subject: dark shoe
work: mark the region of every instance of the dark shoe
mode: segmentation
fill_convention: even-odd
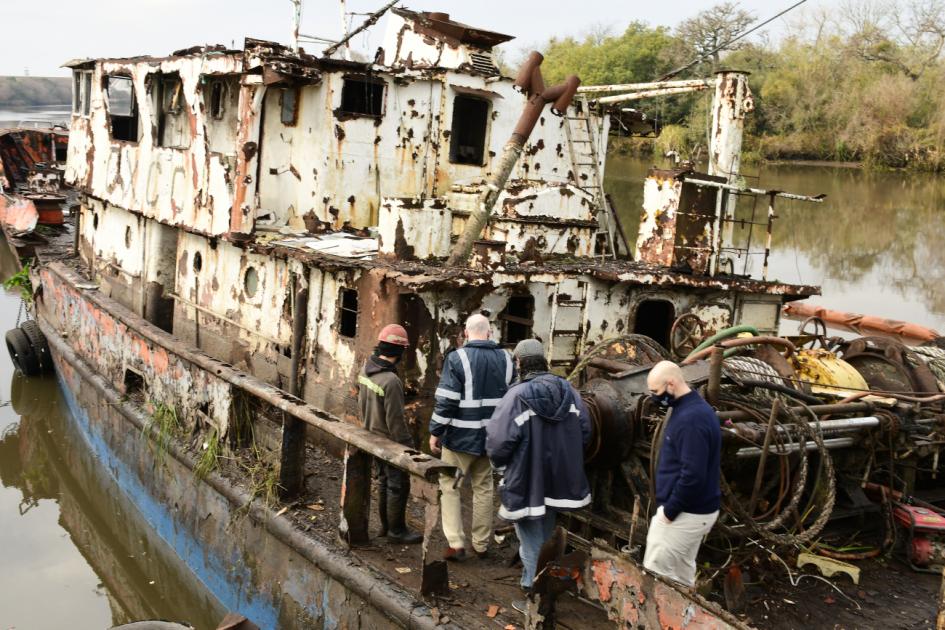
[[[511,603],[512,608],[524,615],[528,614],[527,613],[527,600],[513,600]]]
[[[443,555],[444,559],[450,561],[461,562],[467,559],[465,548],[457,548],[448,547]]]
[[[483,551],[479,551],[474,549],[475,554],[478,559],[482,560],[486,559],[490,557],[490,553],[488,549],[487,549]]]
[[[418,544],[422,542],[424,538],[422,534],[410,531],[409,529],[405,529],[400,532],[389,531],[387,535],[387,542],[391,544],[402,544],[407,545],[414,544]]]

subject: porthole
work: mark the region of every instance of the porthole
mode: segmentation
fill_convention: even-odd
[[[258,273],[254,267],[249,267],[246,271],[244,277],[244,291],[247,297],[251,298],[255,296],[258,288]]]
[[[194,255],[193,264],[193,270],[198,273],[202,270],[202,256],[200,252],[196,252]]]

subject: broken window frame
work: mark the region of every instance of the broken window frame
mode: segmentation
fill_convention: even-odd
[[[157,72],[149,75],[150,82],[149,87],[152,93],[152,100],[154,116],[154,143],[156,147],[171,149],[184,150],[190,148],[193,139],[189,120],[184,121],[187,134],[186,142],[172,143],[165,143],[164,139],[167,120],[168,116],[176,117],[186,116],[190,106],[186,98],[182,79],[178,72]],[[174,91],[169,105],[166,97],[168,88]]]
[[[73,101],[72,114],[75,116],[87,117],[90,115],[91,87],[92,72],[87,70],[75,70],[73,73]]]
[[[493,109],[492,101],[487,98],[468,94],[464,92],[454,91],[452,106],[452,113],[450,125],[450,142],[448,158],[451,164],[466,165],[480,167],[485,166],[488,151],[490,132],[491,113]],[[457,104],[461,101],[468,101],[482,103],[486,106],[482,118],[482,130],[481,147],[475,147],[477,152],[469,158],[462,158],[458,154],[461,146],[473,146],[468,144],[460,145],[460,135],[457,131],[457,125],[463,123],[468,124],[470,114],[466,113],[457,118],[458,109]]]
[[[77,71],[73,73],[73,101],[72,114],[79,114],[82,108],[81,90],[82,82],[82,73]]]
[[[228,82],[223,78],[212,78],[207,81],[207,92],[208,97],[206,105],[209,118],[216,120],[222,120],[225,116],[230,87]]]
[[[300,88],[296,86],[289,86],[281,89],[279,97],[280,115],[280,120],[284,126],[292,127],[296,126],[298,119],[300,100]],[[287,103],[286,96],[292,93],[292,99],[291,103],[292,109],[287,116]]]
[[[350,74],[342,76],[343,80],[339,105],[334,114],[349,117],[359,117],[375,119],[381,119],[385,115],[386,109],[387,82],[381,78],[372,75],[360,74]],[[351,94],[349,87],[353,88],[356,83],[366,86],[371,86],[372,95],[364,99],[365,104],[372,107],[357,109],[353,107],[349,98],[346,106],[346,94]],[[376,88],[380,88],[379,98],[375,99],[373,93]]]
[[[109,120],[109,128],[111,140],[125,143],[138,144],[141,136],[139,110],[134,80],[131,76],[123,74],[111,74],[103,76],[103,88],[106,98],[106,109]],[[112,102],[112,81],[123,81],[127,81],[130,93],[128,97],[128,114],[114,113],[114,108],[117,102]],[[127,123],[127,129],[122,129],[128,133],[116,133],[116,123]]]
[[[83,73],[84,75],[83,83],[84,89],[84,97],[82,115],[89,118],[91,111],[92,74],[92,71],[87,71]]]
[[[346,287],[341,287],[338,294],[337,324],[339,336],[350,339],[356,338],[357,334],[359,312],[360,308],[359,301],[359,297],[357,289]],[[345,299],[349,296],[353,296],[353,309],[350,302]],[[346,320],[346,313],[348,318],[352,318]],[[348,324],[353,321],[353,324]]]

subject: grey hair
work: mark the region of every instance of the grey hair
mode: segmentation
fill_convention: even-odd
[[[479,335],[488,335],[491,331],[491,325],[487,317],[481,314],[472,314],[466,321],[465,327],[466,331]]]

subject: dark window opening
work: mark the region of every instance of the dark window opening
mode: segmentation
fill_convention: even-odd
[[[90,112],[91,95],[92,87],[92,72],[85,72],[84,75],[82,95],[83,100],[82,107],[82,112],[84,116],[89,116]]]
[[[534,307],[534,297],[530,295],[512,295],[509,299],[504,309],[498,316],[502,323],[502,343],[512,346],[522,340],[532,338]]]
[[[297,123],[298,109],[298,104],[299,92],[298,88],[286,88],[281,91],[280,101],[281,109],[281,121],[284,125],[293,126]]]
[[[210,106],[209,108],[211,117],[215,119],[222,119],[225,111],[226,99],[228,87],[224,81],[220,80],[214,80],[210,86]]]
[[[450,162],[460,164],[466,164],[482,166],[485,153],[486,137],[490,104],[487,100],[463,95],[459,95],[454,99],[450,141]]]
[[[339,112],[343,113],[377,117],[382,117],[384,109],[384,101],[385,81],[368,78],[345,78],[343,84]]]
[[[57,144],[55,147],[55,160],[58,162],[66,162],[68,153],[67,146]]]
[[[131,142],[138,142],[138,109],[136,104],[134,87],[131,78],[122,76],[106,76],[106,85],[108,108],[112,132],[112,139]]]
[[[645,335],[655,340],[665,348],[669,348],[670,336],[670,331],[675,318],[675,310],[671,302],[664,300],[645,300],[637,308],[633,333]]]
[[[356,290],[352,289],[341,289],[340,295],[339,322],[339,333],[343,336],[353,338],[356,336],[358,315],[358,295]]]

